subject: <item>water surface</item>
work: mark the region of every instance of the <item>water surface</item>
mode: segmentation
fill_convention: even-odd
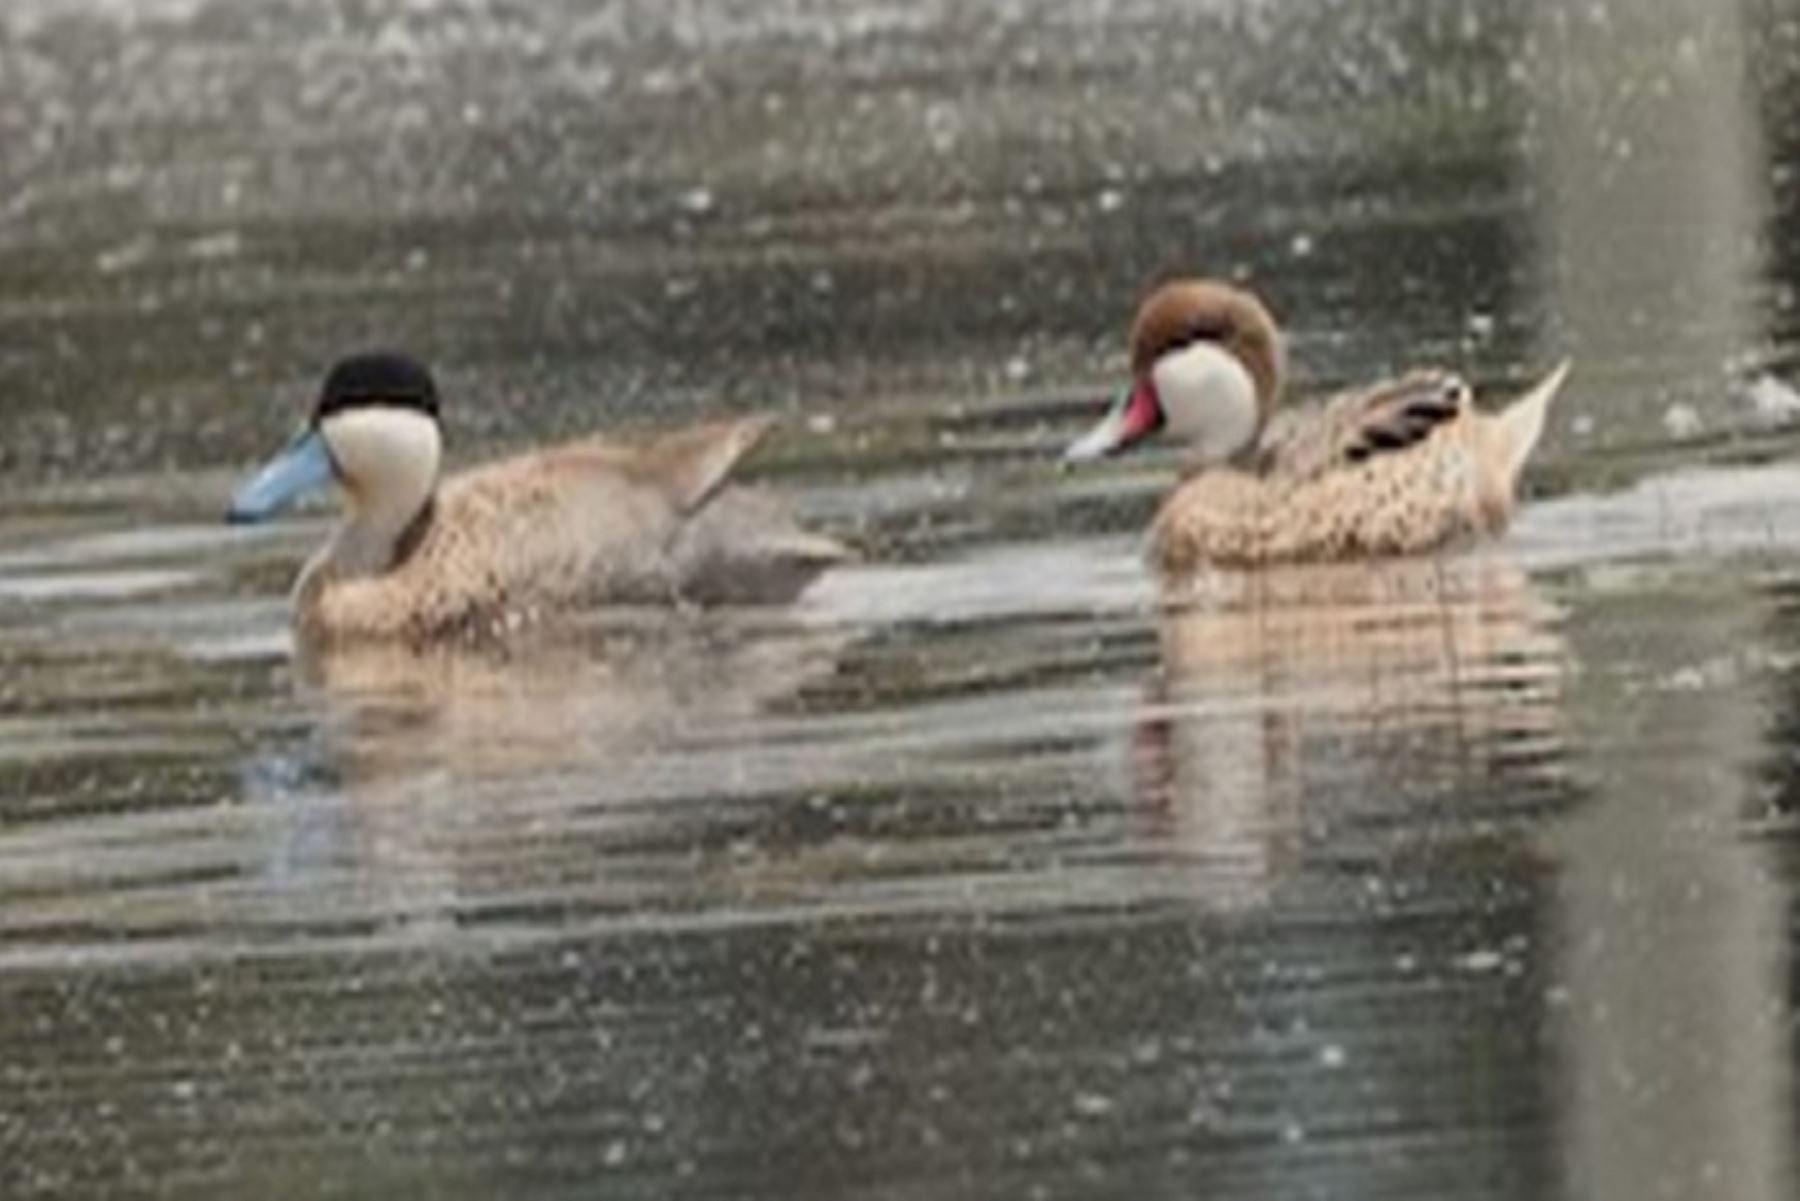
[[[1794,732],[1800,728],[1800,474],[1793,393],[1797,15],[1789,4],[1425,4],[756,4],[22,0],[0,13],[0,1191],[8,1196],[380,1196],[1785,1198],[1797,1189]],[[786,612],[613,613],[481,651],[293,657],[283,593],[328,514],[244,532],[217,522],[232,480],[291,427],[332,356],[371,341],[410,345],[437,365],[458,461],[611,424],[754,408],[790,418],[754,469],[864,555]],[[1312,390],[1430,359],[1505,395],[1566,353],[1577,359],[1510,537],[1475,554],[1219,582],[1199,606],[1157,606],[1137,538],[1172,470],[1164,457],[1067,474],[1053,455],[1120,378],[1129,306],[1157,275],[1196,268],[1252,279],[1291,327],[1298,388]]]

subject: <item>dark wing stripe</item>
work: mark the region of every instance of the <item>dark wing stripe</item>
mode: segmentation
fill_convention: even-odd
[[[1460,417],[1469,407],[1469,389],[1459,377],[1438,371],[1422,371],[1359,391],[1343,393],[1328,399],[1311,412],[1289,410],[1276,416],[1265,434],[1256,467],[1263,473],[1278,473],[1297,479],[1309,478],[1347,464],[1361,464],[1373,456],[1402,450],[1428,438],[1439,427]]]
[[[1359,428],[1346,444],[1344,454],[1350,463],[1361,463],[1373,455],[1405,449],[1426,439],[1439,426],[1457,417],[1462,410],[1467,388],[1457,376],[1403,381],[1372,396]],[[1417,396],[1418,391],[1427,391],[1425,396]]]

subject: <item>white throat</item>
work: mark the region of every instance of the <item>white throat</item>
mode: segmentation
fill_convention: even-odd
[[[1258,432],[1258,409],[1256,383],[1239,359],[1213,342],[1198,342],[1160,358],[1150,372],[1165,417],[1164,435],[1172,442],[1189,446],[1199,461],[1210,464],[1226,461],[1252,443]]]
[[[320,427],[349,500],[349,515],[334,538],[330,555],[339,570],[352,575],[376,574],[391,565],[396,543],[433,495],[442,458],[438,423],[427,413],[388,405],[344,410],[325,419]]]

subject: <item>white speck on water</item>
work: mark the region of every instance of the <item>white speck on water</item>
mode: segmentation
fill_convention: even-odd
[[[629,1151],[623,1139],[616,1139],[608,1144],[603,1154],[603,1159],[606,1166],[611,1167],[619,1167],[625,1163]]]
[[[1315,241],[1311,235],[1304,233],[1294,235],[1290,242],[1289,249],[1292,256],[1296,258],[1305,258],[1310,256],[1315,248]]]
[[[827,413],[818,413],[807,416],[805,424],[808,431],[816,435],[829,435],[837,430],[837,422],[834,415]]]
[[[1014,355],[1007,360],[1004,366],[1004,372],[1008,381],[1015,384],[1020,383],[1027,379],[1031,372],[1030,362],[1022,355]]]
[[[406,254],[405,265],[408,272],[418,273],[423,271],[430,265],[430,254],[424,247],[414,247]]]
[[[1699,413],[1693,406],[1685,403],[1671,404],[1663,415],[1662,422],[1666,431],[1672,438],[1683,439],[1694,437],[1702,430],[1703,426]]]
[[[1202,1095],[1195,1100],[1188,1110],[1185,1120],[1189,1126],[1199,1128],[1215,1127],[1223,1122],[1224,1115],[1219,1105],[1209,1097]]]
[[[1338,1069],[1343,1067],[1347,1060],[1347,1054],[1342,1046],[1334,1044],[1328,1044],[1320,1048],[1318,1055],[1318,1060],[1321,1066],[1330,1069]]]
[[[1088,1092],[1080,1092],[1073,1097],[1072,1104],[1077,1114],[1086,1117],[1094,1118],[1107,1116],[1115,1111],[1116,1105],[1113,1099],[1103,1094]]]
[[[242,250],[242,237],[235,231],[225,231],[220,233],[196,238],[187,243],[185,250],[190,258],[205,261],[235,258]]]
[[[703,215],[712,212],[716,203],[714,193],[707,187],[699,186],[684,190],[677,198],[677,205],[684,212],[695,215]]]
[[[141,164],[133,162],[115,163],[108,167],[104,175],[105,185],[111,191],[122,191],[137,187],[144,180],[146,173],[145,169]]]
[[[1586,438],[1592,436],[1596,428],[1595,418],[1588,414],[1579,414],[1571,422],[1571,432],[1577,437]]]
[[[1790,424],[1800,418],[1800,394],[1790,385],[1768,374],[1763,374],[1750,384],[1747,394],[1755,419],[1765,426],[1777,426]]]
[[[1161,1041],[1154,1039],[1149,1039],[1135,1045],[1132,1052],[1133,1062],[1141,1066],[1148,1066],[1160,1062],[1163,1057],[1163,1047]]]
[[[117,274],[139,266],[150,259],[155,244],[147,237],[139,237],[98,254],[95,259],[96,269],[102,274]]]
[[[1104,213],[1116,212],[1124,207],[1126,200],[1125,194],[1122,190],[1114,188],[1105,188],[1098,194],[1097,203],[1099,210]]]
[[[963,120],[956,107],[948,102],[940,101],[930,105],[926,110],[925,119],[927,135],[934,151],[941,155],[947,155],[956,149],[961,139]]]
[[[1664,684],[1664,690],[1672,692],[1690,692],[1702,690],[1706,684],[1705,674],[1698,668],[1689,666],[1679,669],[1668,676]]]
[[[1485,973],[1495,971],[1503,965],[1503,956],[1498,950],[1488,949],[1480,949],[1461,956],[1454,961],[1457,967],[1470,972]]]
[[[1467,330],[1471,337],[1484,341],[1490,339],[1496,330],[1496,321],[1492,314],[1477,312],[1468,314],[1465,322]]]

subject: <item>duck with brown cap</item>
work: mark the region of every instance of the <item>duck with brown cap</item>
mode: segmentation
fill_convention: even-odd
[[[1193,471],[1165,500],[1152,528],[1152,556],[1168,575],[1210,566],[1241,568],[1281,562],[1340,560],[1426,552],[1505,529],[1514,507],[1517,479],[1542,430],[1545,412],[1569,370],[1566,361],[1506,410],[1490,414],[1476,409],[1469,386],[1452,373],[1428,370],[1346,392],[1307,408],[1277,410],[1286,369],[1281,336],[1267,307],[1248,291],[1214,280],[1179,280],[1157,287],[1139,308],[1131,330],[1131,382],[1095,428],[1067,449],[1066,460],[1092,460],[1161,435],[1191,450]]]
[[[531,452],[441,479],[442,427],[437,386],[427,368],[402,354],[373,353],[344,358],[329,371],[306,426],[287,448],[236,491],[228,517],[238,522],[263,521],[308,492],[337,481],[346,500],[346,517],[301,572],[294,592],[295,624],[309,638],[401,637],[424,640],[504,628],[583,604],[681,600],[786,602],[847,552],[836,541],[801,530],[775,498],[729,479],[738,461],[768,433],[771,421],[754,417],[703,424],[634,444],[596,437]]]

